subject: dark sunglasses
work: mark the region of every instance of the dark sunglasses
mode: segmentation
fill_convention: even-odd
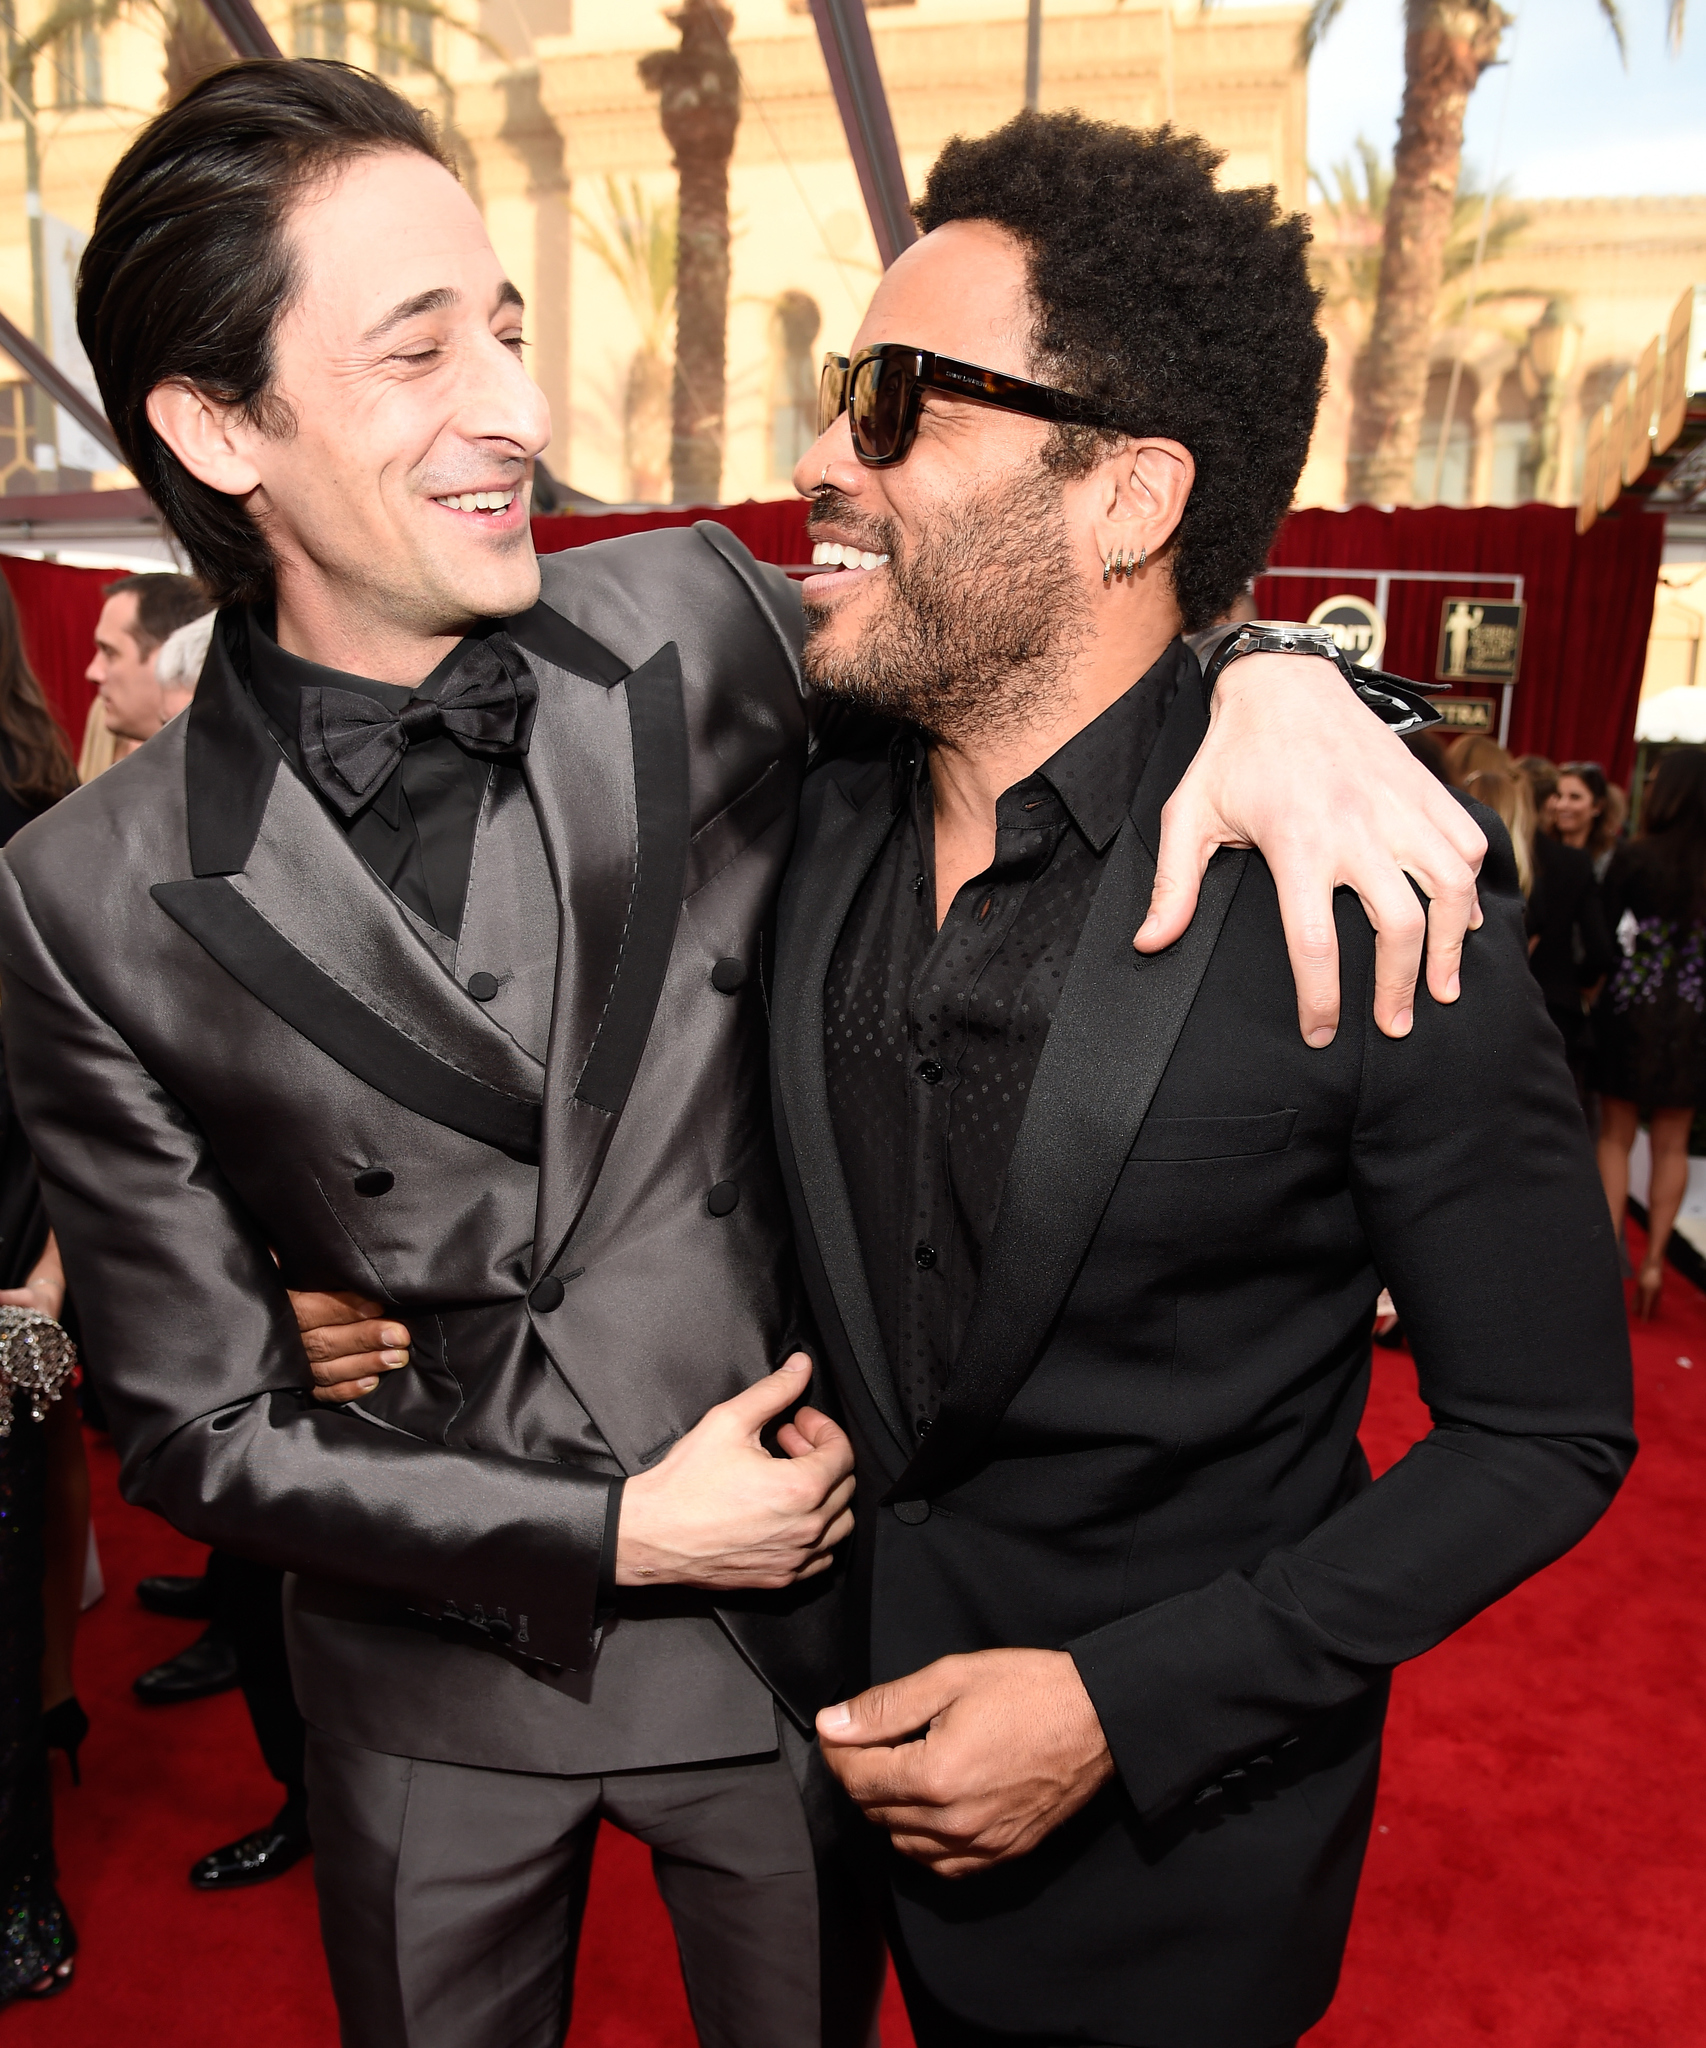
[[[875,467],[897,464],[908,456],[917,433],[924,390],[933,390],[1038,419],[1112,429],[1116,424],[1103,409],[1075,395],[900,344],[879,344],[852,358],[826,355],[819,385],[818,434],[826,433],[844,410],[849,414],[854,452],[862,464]]]

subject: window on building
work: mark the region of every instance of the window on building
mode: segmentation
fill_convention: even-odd
[[[807,293],[790,289],[777,298],[771,313],[770,448],[769,474],[776,479],[787,479],[801,457],[817,438],[816,412],[819,367],[814,347],[821,327],[821,314],[817,302]]]
[[[384,75],[398,75],[405,72],[431,69],[433,60],[433,16],[427,9],[400,4],[379,4],[376,9],[376,69]]]
[[[1515,372],[1505,375],[1499,390],[1499,409],[1491,427],[1492,443],[1488,503],[1499,506],[1514,506],[1532,499],[1537,450],[1530,402]]]
[[[344,0],[319,0],[317,4],[296,7],[292,16],[293,53],[297,56],[343,60],[347,58],[348,33]]]
[[[90,24],[69,29],[49,43],[47,53],[54,81],[53,102],[57,109],[102,105],[104,101],[101,37],[99,29]]]
[[[1442,460],[1439,438],[1451,381],[1450,367],[1442,364],[1430,373],[1425,411],[1413,472],[1412,503],[1462,506],[1469,503],[1473,477],[1472,413],[1478,396],[1474,374],[1466,369],[1460,377]]]

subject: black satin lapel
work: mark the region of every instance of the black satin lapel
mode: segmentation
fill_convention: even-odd
[[[668,969],[681,907],[690,826],[687,731],[678,649],[670,642],[618,683],[592,689],[576,674],[542,681],[540,712],[526,764],[563,909],[546,1097],[535,1277],[554,1266],[589,1197],[639,1066]]]
[[[391,1027],[448,1065],[503,1093],[537,1100],[543,1085],[543,1065],[525,1053],[461,985],[406,910],[375,876],[307,785],[287,767],[277,778],[242,872],[230,878],[231,886],[298,953]]]
[[[1111,851],[1047,1038],[1015,1147],[967,1331],[933,1428],[894,1491],[895,1498],[923,1497],[953,1484],[974,1461],[1030,1373],[1073,1283],[1189,1014],[1249,854],[1222,848],[1207,868],[1195,917],[1180,941],[1160,956],[1139,956],[1131,944],[1152,892],[1156,863],[1130,820]]]
[[[839,790],[826,791],[816,829],[799,841],[783,888],[771,1037],[776,1080],[798,1168],[799,1185],[831,1293],[867,1391],[904,1461],[911,1447],[876,1318],[829,1108],[824,1049],[824,984],[835,945],[853,900],[893,824],[885,773],[864,803],[856,808]]]
[[[593,679],[609,689],[622,682],[629,672],[625,664],[598,640],[541,600],[528,612],[506,622],[506,630],[519,645],[554,666]]]
[[[192,872],[199,877],[242,872],[258,834],[277,775],[286,766],[236,668],[236,650],[246,651],[246,625],[241,607],[227,607],[218,614],[207,658],[189,710],[185,742],[186,811]]]
[[[677,647],[671,642],[627,677],[636,812],[637,864],[625,934],[613,983],[596,1038],[576,1086],[576,1099],[615,1118],[620,1115],[642,1056],[666,976],[680,914],[690,832],[689,755],[681,671]]]
[[[529,1163],[539,1157],[540,1103],[508,1094],[448,1064],[387,1021],[293,947],[225,877],[207,877],[154,885],[152,898],[252,995],[341,1066],[398,1104]]]

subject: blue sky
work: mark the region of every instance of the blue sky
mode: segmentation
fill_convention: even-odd
[[[1665,53],[1665,0],[1621,0],[1630,55],[1626,72],[1594,0],[1506,0],[1518,21],[1504,41],[1512,63],[1484,75],[1471,100],[1466,127],[1466,156],[1480,178],[1495,175],[1522,198],[1706,193],[1706,0],[1696,0],[1682,55],[1674,60]],[[1360,131],[1389,156],[1395,139],[1402,84],[1402,0],[1349,0],[1310,66],[1309,162],[1320,170],[1349,154]]]

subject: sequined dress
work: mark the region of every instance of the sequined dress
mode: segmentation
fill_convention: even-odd
[[[1594,1009],[1593,1031],[1596,1050],[1590,1069],[1591,1084],[1600,1094],[1635,1103],[1642,1113],[1697,1105],[1706,1079],[1706,924],[1690,901],[1678,901],[1678,886],[1648,842],[1637,841],[1617,851],[1604,883],[1607,918],[1619,942],[1620,956]]]

